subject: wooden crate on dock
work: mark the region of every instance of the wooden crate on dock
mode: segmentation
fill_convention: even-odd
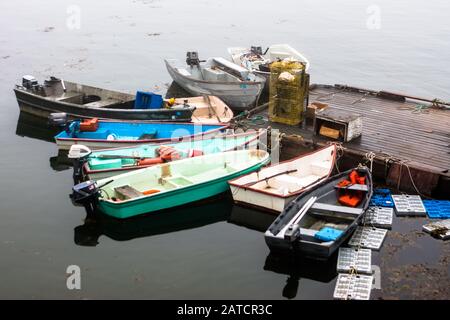
[[[348,142],[362,135],[362,117],[358,114],[332,108],[332,106],[321,110],[317,110],[314,120],[314,127],[313,125],[314,134],[338,140],[342,142]]]

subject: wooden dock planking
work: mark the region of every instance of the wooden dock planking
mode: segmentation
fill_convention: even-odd
[[[390,158],[404,161],[410,169],[415,183],[420,191],[428,196],[438,192],[441,196],[449,197],[447,189],[450,185],[450,109],[430,108],[418,112],[418,106],[432,104],[395,97],[390,98],[377,96],[376,93],[348,87],[344,89],[340,86],[320,85],[311,85],[309,102],[321,102],[337,109],[360,114],[363,120],[363,132],[360,138],[343,144],[347,156],[356,156],[363,157],[365,153],[374,152],[377,156],[378,163],[383,165],[385,159]],[[301,126],[290,126],[269,121],[265,126],[270,126],[274,129],[278,129],[287,135],[294,135],[301,136],[303,144],[318,146],[326,145],[331,139],[312,135],[312,123]],[[393,184],[398,180],[398,184],[406,191],[414,191],[407,169],[402,170],[398,164],[393,164],[388,175],[388,180]],[[286,139],[281,143],[289,153],[293,153],[297,146],[293,139]],[[259,113],[267,116],[267,109]],[[287,158],[283,150],[282,158]],[[296,155],[289,154],[287,159]]]

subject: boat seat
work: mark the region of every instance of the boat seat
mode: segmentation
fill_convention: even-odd
[[[202,69],[203,73],[204,80],[211,81],[225,81],[227,80],[227,76],[226,73],[221,70],[217,69],[213,69],[208,67],[206,67],[203,70]]]
[[[344,206],[334,205],[323,203],[316,202],[312,205],[311,209],[315,209],[315,210],[332,212],[347,213],[353,215],[359,215],[363,213],[363,209]]]
[[[320,179],[321,179],[321,176],[311,175],[300,177],[285,174],[269,179],[268,184],[270,187],[275,189],[282,188],[287,188],[289,192],[294,192],[299,190],[310,185]]]
[[[107,129],[99,129],[99,130],[92,132],[78,132],[76,133],[76,137],[90,139],[107,139],[107,138],[111,133],[111,131]]]
[[[187,69],[183,68],[177,68],[178,72],[182,75],[187,76],[191,76],[191,74]]]
[[[55,100],[63,102],[68,102],[68,101],[72,102],[77,101],[77,100],[82,101],[84,94],[77,92],[65,92],[60,96],[55,98]]]
[[[104,99],[106,100],[101,100],[88,103],[87,103],[82,106],[97,108],[99,108],[122,102],[122,101],[115,99]]]
[[[358,184],[354,184],[354,185],[345,186],[341,187],[336,185],[335,188],[338,189],[350,190],[363,191],[367,192],[369,190],[367,185]]]
[[[164,178],[165,182],[168,182],[173,185],[177,187],[181,187],[193,184],[193,182],[185,177],[180,175],[181,176],[173,176],[166,178]]]
[[[322,161],[316,161],[311,163],[310,167],[313,174],[319,176],[327,176],[331,168],[331,165],[330,160],[324,160]]]

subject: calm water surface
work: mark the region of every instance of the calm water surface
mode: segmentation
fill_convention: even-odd
[[[272,219],[233,206],[227,198],[207,204],[175,211],[162,216],[139,219],[123,223],[104,218],[94,222],[83,222],[86,215],[82,208],[72,206],[68,196],[72,183],[71,172],[64,163],[58,163],[56,146],[50,141],[51,133],[33,126],[33,120],[21,116],[12,90],[23,74],[32,74],[41,81],[52,74],[76,82],[131,92],[139,88],[164,93],[170,82],[162,58],[184,58],[187,50],[198,50],[201,57],[224,56],[228,46],[266,45],[274,43],[289,43],[307,56],[311,62],[312,81],[322,83],[342,83],[368,88],[400,91],[426,97],[450,100],[450,30],[448,1],[303,1],[225,1],[140,0],[112,1],[19,0],[0,2],[0,291],[0,298],[167,298],[280,299],[285,297],[303,299],[331,299],[336,277],[333,261],[319,268],[311,264],[296,265],[272,259],[261,232],[241,225],[266,225]],[[445,246],[425,235],[417,240],[418,246],[403,245],[399,256],[403,264],[438,263]],[[72,264],[80,265],[82,273],[82,290],[69,291],[66,287],[66,267]],[[80,29],[67,28],[68,8],[75,3],[81,12]],[[413,233],[420,229],[424,219],[396,223],[393,230]],[[375,10],[380,12],[380,29],[367,28],[367,22]],[[375,254],[375,261],[388,273],[390,268]],[[441,279],[448,284],[448,265]],[[387,250],[399,240],[387,240]]]

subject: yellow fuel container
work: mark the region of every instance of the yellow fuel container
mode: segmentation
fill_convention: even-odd
[[[273,62],[270,66],[269,102],[269,120],[275,122],[291,125],[298,125],[302,120],[308,103],[309,85],[309,75],[305,70],[305,65],[297,61],[287,60]]]

